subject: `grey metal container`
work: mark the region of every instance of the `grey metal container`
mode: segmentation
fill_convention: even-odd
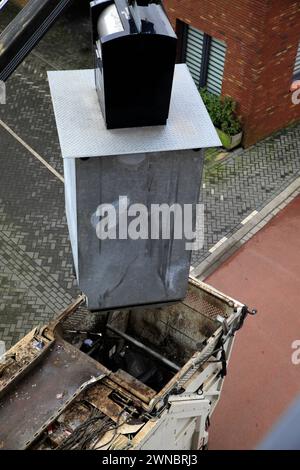
[[[170,239],[114,239],[100,240],[97,234],[99,219],[98,207],[102,204],[112,204],[117,210],[117,214],[124,209],[122,201],[127,201],[129,205],[139,203],[150,209],[152,204],[192,204],[195,215],[201,185],[204,147],[217,146],[220,142],[197,90],[185,65],[176,66],[170,113],[168,125],[142,128],[107,130],[101,114],[93,81],[93,71],[49,72],[49,80],[64,163],[67,217],[75,268],[80,288],[88,297],[89,310],[108,310],[121,307],[160,304],[180,300],[185,296],[187,289],[191,252],[186,249],[186,238],[175,239],[172,223]]]
[[[77,208],[77,220],[79,247],[78,270],[80,287],[88,297],[89,309],[107,309],[172,301],[182,299],[186,294],[190,265],[191,251],[187,251],[185,238],[175,240],[172,218],[166,211],[166,219],[170,220],[170,239],[151,239],[151,221],[143,228],[149,239],[113,239],[101,240],[95,235],[99,218],[97,210],[100,204],[112,204],[116,211],[117,216],[126,210],[127,202],[132,209],[134,204],[143,204],[150,215],[152,205],[194,204],[194,221],[196,217],[196,205],[199,193],[203,158],[202,152],[186,151],[160,152],[102,158],[92,158],[87,161],[76,160]],[[111,236],[119,233],[119,223],[117,218],[116,227],[112,227]],[[165,227],[160,227],[160,238]],[[128,216],[129,223],[135,219]]]

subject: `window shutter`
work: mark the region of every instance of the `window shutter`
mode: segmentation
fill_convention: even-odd
[[[211,43],[209,59],[208,65],[207,82],[207,90],[213,94],[220,95],[222,90],[222,85],[224,69],[225,60],[226,52],[226,44],[222,41],[212,38]]]
[[[296,56],[295,64],[294,68],[293,77],[296,79],[300,79],[300,41],[298,47],[298,48]]]
[[[209,36],[202,31],[188,25],[186,29],[185,56],[185,61],[197,86],[206,86],[209,92],[217,95],[221,94],[226,51],[226,46],[225,42],[216,39]]]
[[[186,52],[186,63],[197,86],[199,86],[202,60],[203,50],[203,44],[204,32],[190,26],[189,25],[187,33]]]

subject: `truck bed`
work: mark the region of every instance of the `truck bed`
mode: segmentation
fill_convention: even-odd
[[[158,448],[199,448],[205,444],[206,424],[219,398],[234,333],[242,324],[247,311],[245,306],[195,279],[190,279],[188,294],[182,302],[158,308],[142,308],[99,313],[94,326],[81,324],[80,331],[73,320],[79,306],[85,299],[80,298],[58,316],[57,320],[48,326],[32,332],[6,354],[0,366],[0,447],[4,449],[38,449],[117,448],[121,449]],[[204,424],[199,425],[199,417],[205,415]],[[162,435],[167,436],[170,431],[167,444],[162,439]],[[182,438],[181,427],[188,430]],[[172,432],[171,416],[175,427]]]

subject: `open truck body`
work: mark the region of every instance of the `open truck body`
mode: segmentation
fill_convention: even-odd
[[[93,322],[88,314],[83,325],[84,310],[78,320],[78,313],[84,301],[84,296],[78,299],[46,327],[35,329],[5,354],[0,365],[0,448],[5,449],[169,449],[202,449],[207,445],[210,418],[219,399],[235,333],[242,325],[248,311],[245,305],[190,277],[188,293],[183,301],[169,306],[153,309],[142,308],[94,314]]]

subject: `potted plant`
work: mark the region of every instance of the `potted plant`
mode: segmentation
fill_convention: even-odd
[[[241,143],[243,134],[241,124],[236,114],[236,102],[231,98],[226,96],[222,97],[210,93],[205,89],[201,89],[200,93],[204,103],[209,113],[213,123],[217,131],[223,146],[227,149],[230,150],[236,147]]]

